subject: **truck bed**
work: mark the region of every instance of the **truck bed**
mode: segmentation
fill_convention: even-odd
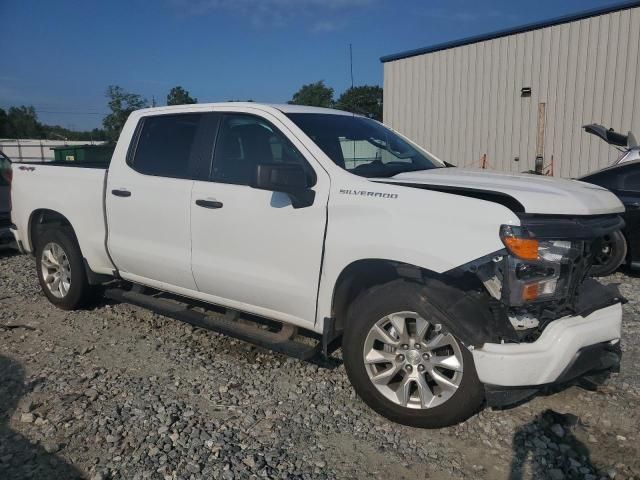
[[[60,163],[49,162],[45,163],[14,163],[11,195],[13,204],[12,219],[18,230],[22,248],[30,253],[35,249],[30,237],[31,220],[38,211],[51,210],[64,216],[72,226],[77,236],[82,252],[92,270],[97,273],[110,273],[113,268],[106,251],[105,245],[106,231],[104,213],[104,194],[107,166],[94,164],[65,162]]]

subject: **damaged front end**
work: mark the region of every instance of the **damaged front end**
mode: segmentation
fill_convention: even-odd
[[[618,215],[568,219],[561,217],[537,216],[523,216],[521,226],[503,225],[500,230],[500,236],[505,246],[503,250],[469,264],[467,269],[476,274],[490,295],[505,307],[507,317],[517,333],[520,341],[534,341],[551,321],[571,315],[583,315],[624,300],[615,286],[605,286],[588,276],[596,253],[599,249],[601,238],[606,234],[623,227],[623,221]]]
[[[464,266],[463,270],[479,279],[495,304],[499,305],[502,319],[513,334],[488,340],[482,345],[476,344],[472,350],[480,380],[485,384],[487,403],[493,406],[511,405],[538,393],[574,383],[592,382],[604,372],[619,371],[620,355],[621,303],[625,302],[615,285],[603,285],[588,275],[603,236],[623,226],[623,220],[615,215],[573,218],[541,216],[521,216],[521,226],[502,226],[500,232],[505,249]]]

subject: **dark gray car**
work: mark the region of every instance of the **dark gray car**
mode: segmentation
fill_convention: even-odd
[[[0,245],[4,245],[13,242],[13,236],[9,229],[11,222],[11,217],[10,213],[11,209],[10,196],[11,168],[11,163],[8,157],[1,152],[0,153]]]

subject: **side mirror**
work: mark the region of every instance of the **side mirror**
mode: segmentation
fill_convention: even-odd
[[[315,197],[315,192],[309,188],[306,174],[302,166],[295,164],[283,164],[272,163],[268,164],[258,164],[256,168],[256,175],[250,187],[258,189],[276,192],[280,192],[288,194],[294,208],[300,208],[307,207],[312,205]]]

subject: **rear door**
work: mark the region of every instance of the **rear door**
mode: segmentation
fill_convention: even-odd
[[[268,118],[241,113],[223,113],[217,139],[211,181],[195,181],[191,202],[193,271],[199,290],[203,293],[212,296],[211,300],[231,307],[309,327],[314,324],[316,303],[326,222],[329,177],[294,136],[285,134],[286,126],[273,117]],[[316,193],[313,206],[294,209],[287,194],[254,189],[249,185],[259,163],[280,163],[300,163],[308,173],[308,182]]]
[[[108,225],[109,229],[108,244],[110,253],[123,278],[148,284],[161,288],[165,285],[191,290],[197,290],[191,270],[191,225],[190,212],[191,194],[195,179],[208,178],[211,163],[213,143],[219,116],[212,112],[200,113],[185,113],[142,117],[133,137],[126,161],[114,161],[109,172],[106,195]]]

